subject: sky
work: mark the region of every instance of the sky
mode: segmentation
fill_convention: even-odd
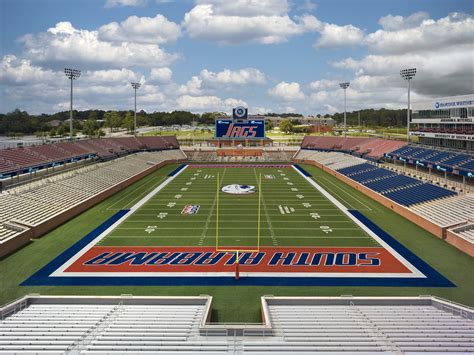
[[[400,69],[416,67],[418,72],[412,82],[412,100],[418,101],[437,97],[474,94],[474,0],[150,0],[0,0],[0,112],[6,113],[18,108],[33,114],[52,113],[69,109],[70,84],[63,71],[65,67],[80,69],[82,74],[74,83],[74,108],[80,110],[94,109],[121,110],[133,109],[134,95],[130,82],[142,83],[137,92],[137,109],[149,112],[183,110],[199,113],[216,111],[231,112],[232,108],[240,105],[248,107],[251,114],[294,112],[311,115],[344,111],[343,91],[338,84],[342,82],[351,82],[347,92],[347,111],[369,108],[404,108],[407,100],[407,83],[399,75]]]

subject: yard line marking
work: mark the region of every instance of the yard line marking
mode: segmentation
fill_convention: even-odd
[[[334,186],[340,190],[344,193],[348,195],[356,201],[362,205],[366,207],[367,210],[372,211],[372,209],[364,203],[362,202],[355,196],[349,192],[345,190],[339,186],[335,184],[324,176],[321,176],[322,180],[323,179],[328,183]],[[341,196],[337,194],[332,190],[330,190],[331,192],[331,194],[333,194],[339,197],[341,200],[346,202],[351,208],[352,209],[356,210],[358,208],[353,207],[351,204],[347,203],[346,199],[342,198]]]
[[[312,236],[298,236],[299,239],[328,239],[326,240],[333,239],[366,239],[370,240],[371,238],[367,236],[352,236],[332,235],[329,237],[326,235],[316,235]],[[116,239],[123,238],[145,238],[149,240],[161,238],[169,238],[169,236],[165,236],[135,235],[127,235],[123,236],[115,235],[111,235],[107,237]],[[256,238],[253,236],[245,236],[240,234],[238,235],[232,235],[218,236],[223,239],[228,238],[238,238],[247,239]],[[181,235],[180,238],[202,238],[198,235]],[[278,238],[283,239],[290,239],[294,241],[295,237],[293,234],[289,236],[278,236]],[[206,236],[207,238],[212,236]],[[288,247],[291,248],[291,246]]]
[[[273,245],[276,246],[278,245],[278,242],[274,232],[270,217],[269,216],[268,210],[267,207],[265,200],[263,196],[263,191],[261,188],[261,200],[263,205],[267,223],[268,228],[270,231],[270,235],[272,242]],[[253,168],[253,171],[256,179],[258,182],[258,176],[255,168]]]
[[[212,205],[210,209],[207,217],[206,222],[202,231],[200,241],[199,239],[198,245],[202,245],[206,237],[206,234],[213,215],[214,215],[214,211],[217,201],[219,191],[216,191]],[[219,182],[219,187],[221,185],[227,170],[225,167],[224,170]]]

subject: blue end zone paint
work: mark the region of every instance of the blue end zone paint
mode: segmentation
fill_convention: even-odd
[[[339,277],[241,277],[238,281],[231,277],[142,277],[49,277],[49,275],[71,258],[80,250],[129,211],[121,210],[101,225],[56,258],[21,284],[23,286],[41,286],[45,285],[54,286],[179,286],[183,285],[196,286],[321,286],[367,286],[398,287],[402,286],[411,287],[455,287],[455,285],[384,231],[358,211],[349,211],[363,223],[424,274],[427,278],[403,278]]]
[[[187,164],[181,164],[180,166],[168,174],[169,177],[174,176],[187,166]]]
[[[56,285],[55,281],[51,282],[54,278],[48,276],[70,259],[83,248],[127,213],[130,211],[128,209],[119,211],[108,219],[98,227],[81,239],[68,249],[22,283],[21,286],[32,285]]]
[[[434,269],[415,254],[383,230],[360,212],[355,210],[348,210],[353,215],[378,236],[398,252],[398,253],[427,277],[426,279],[420,279],[412,280],[414,284],[409,286],[426,286],[451,287],[455,287],[455,285],[441,274]]]
[[[292,165],[305,176],[307,177],[311,177],[311,174],[304,169],[300,166],[297,164]]]

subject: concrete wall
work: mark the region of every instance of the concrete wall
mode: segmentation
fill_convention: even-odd
[[[474,244],[471,243],[462,237],[450,230],[446,230],[446,236],[445,240],[450,244],[463,251],[472,257],[474,257]]]
[[[330,174],[369,197],[414,223],[424,229],[438,237],[445,240],[452,245],[464,252],[472,256],[473,254],[473,248],[472,244],[466,250],[466,244],[459,241],[459,239],[452,236],[449,239],[447,235],[447,230],[449,227],[444,228],[434,223],[415,213],[406,207],[399,204],[356,182],[344,175],[325,166],[318,162],[311,160],[293,159],[295,163],[306,164],[315,166]]]
[[[162,167],[169,164],[181,162],[184,160],[167,160],[155,165],[154,165],[124,181],[123,181],[68,209],[60,213],[53,216],[42,223],[32,227],[24,232],[0,244],[0,259],[29,243],[31,238],[38,238],[57,227],[106,199],[116,193],[122,190]]]

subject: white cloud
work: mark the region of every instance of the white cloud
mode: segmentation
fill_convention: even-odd
[[[131,42],[149,44],[161,44],[176,41],[181,34],[180,26],[160,14],[158,14],[154,17],[143,17],[131,16],[120,23],[114,22],[104,25],[99,28],[98,35],[98,40],[117,42]]]
[[[32,65],[30,61],[25,59],[20,59],[13,55],[5,55],[2,59],[1,63],[0,78],[0,84],[29,85],[32,83],[50,81],[54,79],[58,79],[58,73],[51,70]]]
[[[194,76],[189,80],[188,80],[186,84],[182,85],[179,87],[179,91],[181,94],[200,95],[202,94],[201,88],[202,82],[202,78],[201,80],[198,76]]]
[[[266,79],[265,74],[255,68],[245,68],[243,69],[235,70],[225,69],[219,72],[213,72],[207,69],[203,69],[198,75],[194,76],[183,85],[180,86],[179,91],[181,94],[202,95],[204,91],[210,91],[218,89],[222,89],[230,91],[236,87],[240,87],[248,85],[262,85],[266,83]]]
[[[109,8],[119,6],[142,6],[146,5],[147,1],[148,0],[107,0],[105,6],[105,7]]]
[[[325,23],[320,33],[321,35],[315,45],[318,48],[333,48],[345,46],[353,46],[360,45],[364,39],[364,35],[363,31],[356,27],[352,25],[339,26],[339,25]]]
[[[282,15],[286,14],[289,10],[288,2],[285,0],[235,0],[231,1],[227,0],[198,0],[197,4],[212,5],[217,15],[232,16],[239,16],[243,17],[250,16],[256,16],[260,15],[267,16]]]
[[[213,72],[206,69],[202,70],[200,74],[200,78],[206,83],[212,86],[225,85],[245,85],[254,84],[258,85],[265,84],[266,80],[264,73],[254,68],[243,68],[245,69],[235,70],[225,69],[219,72]]]
[[[126,84],[130,85],[131,82],[139,82],[143,81],[143,76],[132,71],[128,69],[123,68],[121,69],[99,70],[97,71],[87,71],[83,73],[83,78],[87,83],[92,85],[97,84],[110,85],[118,83],[122,84]]]
[[[300,89],[300,84],[295,82],[289,83],[283,81],[279,83],[273,88],[268,90],[268,94],[278,99],[285,101],[292,101],[303,100],[305,97],[304,93]]]
[[[404,29],[416,27],[420,25],[424,21],[429,19],[429,14],[425,12],[421,11],[413,14],[407,17],[399,16],[388,15],[380,18],[378,22],[384,30],[389,31],[396,31]]]
[[[333,80],[321,79],[323,80],[320,80],[314,81],[309,84],[310,89],[313,90],[322,90],[339,87],[339,83],[337,81]]]
[[[401,25],[401,29],[388,31],[384,30],[379,30],[370,34],[366,37],[365,41],[371,51],[376,52],[389,54],[403,54],[411,52],[432,51],[441,53],[443,51],[450,52],[452,48],[455,52],[457,47],[463,45],[474,46],[474,40],[472,34],[474,31],[474,18],[468,15],[459,13],[453,13],[436,21],[429,19],[424,20],[417,27],[407,28]]]
[[[157,62],[164,66],[174,61],[178,56],[166,52],[156,44],[124,43],[105,42],[98,39],[98,32],[74,28],[70,22],[60,22],[54,27],[49,29],[44,33],[23,36],[20,41],[24,46],[26,57],[35,63],[39,63],[45,66],[57,67],[63,65],[79,65],[83,68],[93,65],[120,68],[136,66],[155,66]]]
[[[216,96],[196,96],[184,95],[179,97],[176,101],[178,108],[186,110],[190,110],[195,112],[214,111],[221,111],[219,110],[229,111],[232,107],[241,106],[247,106],[246,102],[238,99],[230,98],[224,100]]]
[[[172,78],[172,74],[173,74],[171,69],[167,67],[162,67],[164,68],[152,68],[150,74],[149,80],[150,82],[163,83],[161,84],[170,82]]]
[[[240,0],[235,2],[222,0],[199,1],[199,3],[184,16],[183,25],[190,37],[226,44],[235,44],[247,42],[255,42],[265,44],[271,44],[285,42],[291,37],[313,30],[314,24],[318,21],[313,16],[307,15],[295,22],[287,14],[288,6],[286,1],[274,0]]]

